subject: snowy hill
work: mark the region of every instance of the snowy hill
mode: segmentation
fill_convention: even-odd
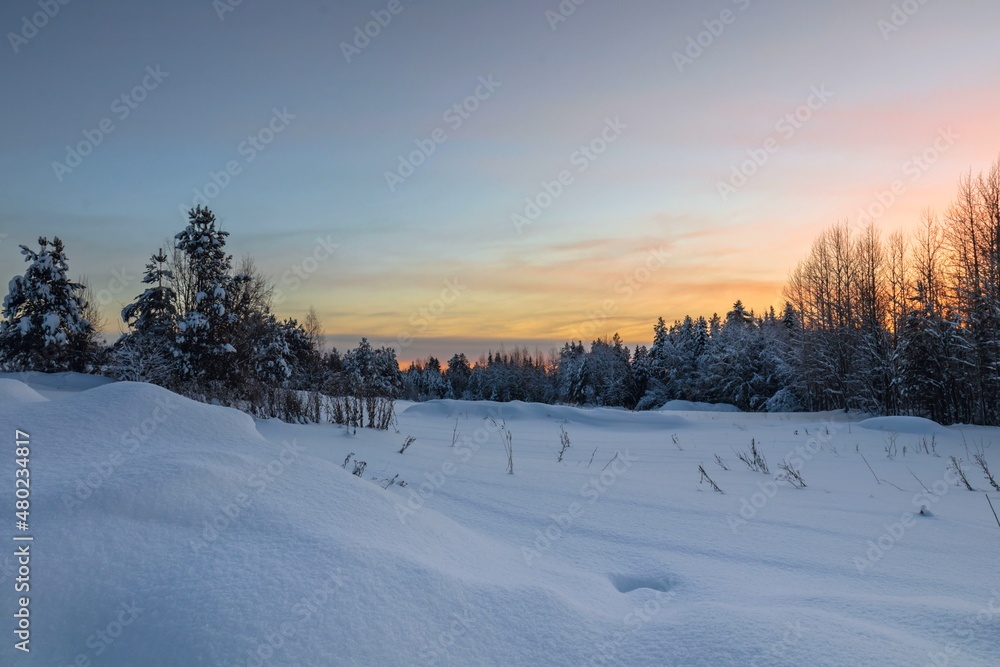
[[[0,380],[0,418],[10,430],[0,503],[14,510],[13,430],[27,431],[31,441],[31,654],[17,652],[9,629],[0,650],[0,664],[93,665],[926,665],[945,655],[951,664],[995,666],[1000,649],[1000,585],[996,568],[1000,534],[982,494],[958,489],[945,471],[949,453],[966,458],[960,430],[936,427],[939,457],[912,452],[887,460],[883,432],[819,415],[761,415],[730,413],[640,413],[533,405],[441,401],[411,405],[399,414],[398,434],[255,420],[234,410],[196,403],[151,385],[9,374]],[[9,628],[16,608],[11,590],[16,569],[9,547],[0,558],[1,611]],[[749,471],[736,457],[754,438],[770,464],[771,476]],[[797,456],[806,489],[773,480],[785,455]],[[490,419],[505,422],[512,436],[515,475],[505,475],[506,455]],[[968,443],[1000,441],[998,429],[965,428]],[[341,466],[350,453],[368,463],[363,479]],[[697,483],[701,464],[725,493]],[[557,464],[561,426],[573,442]],[[900,447],[919,438],[909,430],[898,428]],[[966,466],[973,485],[986,489],[978,470]],[[1000,471],[1000,452],[986,448],[986,457]],[[877,482],[857,453],[864,453],[883,483]],[[406,435],[417,438],[404,454],[397,453]],[[933,509],[933,517],[914,515],[921,503]],[[9,546],[14,532],[12,515],[4,529]]]

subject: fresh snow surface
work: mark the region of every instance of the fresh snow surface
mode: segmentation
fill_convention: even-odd
[[[862,420],[858,425],[862,428],[903,434],[932,435],[947,433],[946,429],[939,424],[929,419],[917,417],[898,416],[894,417],[879,417]]]
[[[14,379],[0,376],[0,403],[22,403],[43,402],[48,400],[40,394],[34,389],[23,383]]]
[[[43,397],[55,397],[71,393],[75,393],[113,382],[113,380],[98,376],[64,372],[60,373],[43,373],[31,371],[30,372],[0,373],[0,379],[4,378],[18,381],[35,390]]]
[[[671,400],[664,404],[660,409],[662,411],[682,411],[705,412],[740,412],[739,408],[730,404],[720,403],[716,404],[714,403],[696,402],[681,400]]]
[[[442,401],[410,405],[398,413],[398,433],[256,420],[230,409],[196,403],[152,385],[36,375],[0,382],[0,419],[9,430],[0,469],[5,547],[0,555],[0,665],[118,665],[131,667],[217,665],[578,665],[733,666],[762,665],[997,666],[1000,653],[1000,533],[983,495],[959,489],[946,472],[948,454],[966,457],[960,429],[938,427],[938,457],[913,454],[886,459],[883,432],[864,429],[844,414],[641,413],[535,405]],[[14,650],[14,428],[31,434],[31,654]],[[967,443],[983,443],[988,461],[1000,473],[1000,429],[963,427]],[[751,472],[736,457],[755,439],[773,474]],[[802,490],[773,479],[784,456],[798,466],[808,487]],[[505,474],[507,458],[492,419],[511,433],[515,475]],[[351,452],[368,464],[363,480],[341,466]],[[700,464],[726,493],[698,483]],[[572,444],[557,464],[560,426]],[[979,472],[970,469],[969,480],[980,489],[989,488]],[[900,447],[919,438],[897,428]],[[417,438],[404,454],[397,453],[406,435]],[[397,473],[409,486],[384,488]],[[858,453],[864,453],[882,483],[874,478]],[[923,503],[935,516],[915,516]]]

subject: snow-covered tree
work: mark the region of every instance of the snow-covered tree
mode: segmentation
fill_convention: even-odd
[[[3,305],[3,320],[0,324],[0,359],[4,367],[13,370],[34,370],[47,371],[86,370],[87,360],[82,352],[87,349],[92,330],[90,323],[83,316],[85,305],[83,294],[84,286],[67,278],[68,264],[62,241],[56,236],[51,243],[43,236],[38,241],[40,247],[37,252],[25,246],[21,246],[21,252],[29,266],[23,275],[16,276],[10,281]]]
[[[584,371],[586,352],[582,342],[571,342],[565,344],[560,351],[558,366],[558,394],[561,401],[573,404],[583,404],[586,400],[586,383]]]
[[[177,323],[177,295],[172,285],[174,274],[167,266],[168,258],[162,249],[152,255],[143,275],[142,283],[148,286],[143,293],[121,310],[122,319],[131,331],[123,335],[111,350],[111,374],[122,380],[149,382],[169,386],[178,372],[173,352],[174,340]]]
[[[944,423],[970,420],[975,416],[976,401],[974,393],[968,389],[975,384],[975,346],[970,334],[957,322],[936,311],[923,282],[918,280],[916,287],[916,295],[912,298],[914,306],[905,318],[898,348],[900,393],[903,401],[913,413]]]
[[[460,353],[452,356],[448,363],[445,378],[449,386],[449,398],[460,399],[464,397],[472,371],[469,361],[464,353]]]
[[[585,384],[584,393],[586,403],[603,406],[626,406],[631,408],[636,401],[630,364],[631,356],[628,348],[623,345],[617,332],[612,339],[599,339],[594,341],[584,361],[582,372]]]
[[[175,376],[176,367],[169,349],[169,341],[149,335],[143,335],[136,332],[130,332],[122,336],[110,349],[108,373],[115,378],[122,381],[145,382],[170,387]]]
[[[413,361],[404,375],[404,394],[413,400],[431,400],[445,398],[451,389],[443,374],[439,360],[432,356],[425,362]]]
[[[393,401],[400,396],[403,386],[403,380],[394,349],[384,347],[375,349],[366,338],[362,338],[358,347],[345,353],[342,359],[342,369],[333,390],[339,394],[337,400],[341,407],[335,407],[335,414],[341,415],[342,422],[350,425],[386,429],[393,418]]]
[[[232,257],[224,250],[229,233],[217,228],[215,215],[208,209],[199,206],[189,212],[189,225],[176,236],[176,249],[183,257],[189,273],[185,286],[185,294],[180,295],[185,308],[177,323],[173,352],[178,361],[180,374],[185,378],[210,381],[226,379],[233,369],[228,357],[236,351],[231,341],[235,315],[229,312],[229,291],[235,281],[231,273]]]
[[[122,310],[121,315],[124,322],[137,333],[158,336],[165,336],[175,328],[177,317],[177,294],[169,283],[174,277],[173,273],[166,267],[167,257],[161,248],[157,253],[151,256],[141,282],[148,286],[144,292]]]

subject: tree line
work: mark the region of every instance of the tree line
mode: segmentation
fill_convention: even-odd
[[[59,239],[39,238],[39,251],[20,246],[29,268],[11,281],[0,324],[0,367],[8,371],[72,371],[96,373],[122,380],[152,382],[199,400],[233,406],[259,416],[301,421],[333,420],[353,427],[386,427],[392,419],[392,402],[402,391],[402,375],[393,349],[373,347],[366,339],[345,353],[323,350],[321,323],[312,308],[301,324],[293,318],[279,319],[273,312],[274,285],[248,258],[236,263],[226,249],[228,234],[219,227],[214,213],[199,206],[188,213],[188,225],[174,237],[171,249],[153,252],[141,280],[146,289],[122,310],[121,317],[127,329],[112,345],[103,345],[98,334],[100,318],[85,283],[70,281],[64,243]]]
[[[259,416],[312,421],[331,420],[348,426],[386,428],[393,422],[393,400],[458,399],[537,402],[652,409],[674,399],[732,404],[746,411],[855,410],[873,414],[926,416],[942,423],[1000,424],[1000,159],[985,172],[960,178],[955,199],[941,214],[926,210],[914,234],[895,232],[884,238],[873,222],[858,230],[840,222],[823,232],[788,278],[782,308],[757,314],[738,300],[724,316],[688,317],[668,325],[661,317],[654,326],[651,345],[628,348],[617,335],[589,342],[569,342],[546,355],[522,349],[492,351],[475,362],[458,353],[443,364],[433,357],[413,363],[402,373],[393,348],[375,347],[365,340],[346,352],[324,348],[320,321],[312,309],[302,321],[277,318],[272,309],[274,285],[248,258],[236,263],[226,249],[227,235],[208,208],[191,209],[187,225],[167,248],[152,253],[143,276],[144,291],[121,311],[127,330],[110,346],[99,342],[100,317],[84,283],[70,280],[63,241],[40,238],[38,250],[20,246],[28,269],[11,280],[0,323],[0,365],[4,370],[81,371],[158,384],[192,397],[238,407]]]
[[[873,221],[858,230],[843,222],[824,231],[788,277],[782,310],[755,314],[738,301],[724,317],[687,317],[668,326],[661,317],[654,327],[652,344],[630,350],[616,337],[594,341],[587,350],[581,342],[569,343],[545,361],[525,353],[491,355],[470,370],[479,379],[473,383],[465,357],[454,357],[443,371],[435,359],[407,370],[413,398],[449,396],[497,400],[522,399],[649,409],[673,399],[732,404],[747,411],[852,410],[875,414],[924,416],[943,423],[1000,424],[1000,159],[979,175],[968,172],[959,179],[955,199],[943,212],[925,211],[914,233],[893,232],[885,238]]]

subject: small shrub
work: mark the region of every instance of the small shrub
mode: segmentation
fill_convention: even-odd
[[[1000,486],[991,473],[988,467],[988,465],[982,453],[978,453],[973,456],[975,463],[980,467],[988,481],[995,490],[1000,491]]]
[[[783,461],[778,467],[782,471],[777,478],[782,481],[786,481],[796,488],[805,488],[806,485],[799,471],[790,465],[787,461]]]
[[[973,491],[973,488],[967,479],[966,475],[962,467],[962,460],[958,459],[954,456],[950,456],[950,462],[949,469],[955,472],[961,482],[969,491]]]
[[[512,435],[506,425],[505,420],[498,424],[495,419],[491,418],[491,421],[498,432],[503,443],[508,462],[507,467],[507,474],[513,475],[513,473]]]
[[[752,438],[750,450],[738,453],[739,458],[753,471],[765,474],[769,474],[769,468],[765,459],[756,446],[755,439]]]
[[[703,465],[699,465],[699,469],[700,477],[699,484],[706,482],[710,485],[713,490],[720,493],[724,493],[721,489],[710,477],[704,469]]]
[[[570,446],[570,439],[568,434],[565,430],[564,427],[560,426],[560,443],[561,447],[559,452],[557,462],[562,462],[565,452]]]

